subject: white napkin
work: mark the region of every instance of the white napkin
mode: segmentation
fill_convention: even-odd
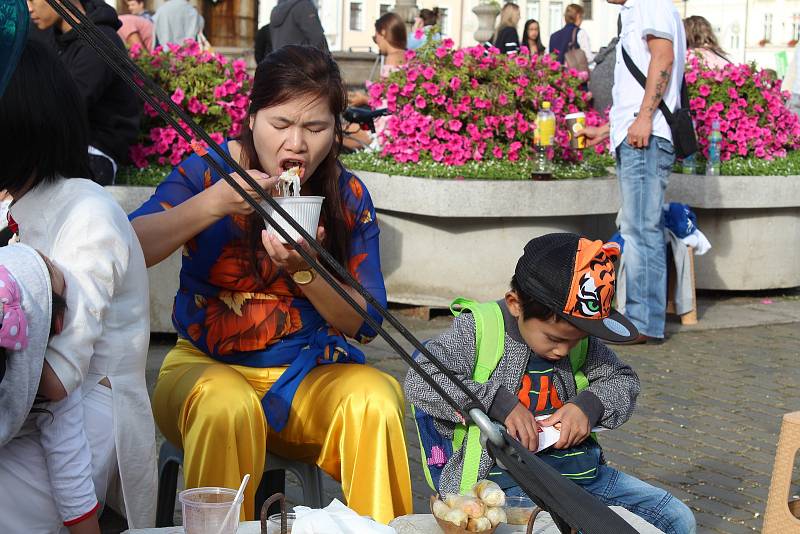
[[[371,519],[359,515],[353,510],[341,503],[338,499],[334,499],[328,506],[322,509],[313,509],[303,506],[295,506],[296,519],[292,527],[292,534],[396,534],[396,529],[380,524]]]

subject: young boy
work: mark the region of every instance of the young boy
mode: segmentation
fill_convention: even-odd
[[[488,415],[500,423],[530,451],[538,451],[538,427],[560,425],[560,438],[555,445],[538,453],[541,459],[608,505],[623,506],[668,534],[695,533],[695,520],[690,508],[667,492],[606,465],[599,443],[590,437],[591,427],[617,428],[632,415],[640,387],[636,373],[599,339],[617,342],[631,341],[639,335],[632,323],[611,306],[615,288],[615,273],[612,261],[620,252],[616,243],[593,242],[574,234],[558,233],[530,240],[517,264],[510,290],[499,304],[503,314],[505,332],[503,356],[487,382],[472,381],[476,358],[475,321],[469,312],[456,317],[450,329],[427,343],[427,348],[451,370],[481,400]],[[434,418],[437,431],[450,440],[459,417],[413,369],[406,376],[405,391],[408,401]],[[477,477],[495,480],[509,496],[524,493],[508,473],[497,467],[484,449],[481,455]],[[446,462],[439,478],[440,493],[458,493],[464,460],[464,449],[458,449]],[[588,347],[584,371],[590,386],[578,394],[568,354],[587,335]],[[468,398],[421,355],[419,364],[459,403],[466,406]],[[534,416],[548,413],[553,414],[538,422]]]

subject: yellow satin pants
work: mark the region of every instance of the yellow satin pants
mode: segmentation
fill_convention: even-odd
[[[283,457],[316,464],[341,484],[346,503],[359,514],[368,515],[383,523],[412,512],[412,496],[407,452],[403,426],[404,402],[401,387],[392,377],[372,367],[356,364],[329,364],[316,367],[304,379],[296,392],[287,424],[280,433],[268,428],[260,400],[286,368],[256,368],[223,364],[207,356],[184,339],[179,339],[162,364],[153,398],[155,421],[167,439],[184,449],[183,471],[186,487],[217,486],[237,488],[246,472],[251,474],[242,509],[242,519],[253,519],[255,515],[253,499],[263,473],[267,447],[273,453]]]

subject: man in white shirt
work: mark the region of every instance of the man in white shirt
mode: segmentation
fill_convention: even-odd
[[[662,219],[662,207],[666,186],[675,158],[671,130],[659,108],[661,100],[673,111],[678,107],[684,71],[686,40],[682,21],[671,0],[608,0],[609,3],[621,5],[622,30],[617,49],[610,125],[585,129],[590,147],[611,136],[611,149],[616,155],[622,202],[620,231],[624,241],[625,272],[627,292],[626,313],[640,331],[639,343],[663,338],[666,302],[666,248]],[[634,79],[623,59],[623,48],[647,79],[645,89]]]

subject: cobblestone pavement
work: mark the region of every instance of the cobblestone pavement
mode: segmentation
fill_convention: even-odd
[[[667,489],[688,504],[695,512],[700,532],[742,533],[760,530],[762,522],[782,413],[800,410],[800,344],[797,340],[799,322],[779,325],[704,331],[686,331],[674,334],[664,344],[617,348],[620,356],[634,366],[642,380],[642,390],[634,417],[620,429],[604,433],[600,438],[609,462],[622,470]],[[426,511],[426,498],[430,493],[421,471],[419,447],[413,422],[406,416],[406,431],[411,467],[415,511]],[[408,367],[381,339],[366,346],[368,360],[401,381]],[[448,327],[449,317],[439,317],[428,322],[404,317],[403,322],[422,340]],[[164,343],[151,346],[148,381],[152,388],[158,365],[169,345]],[[342,498],[338,483],[325,477],[326,501],[334,497]],[[299,488],[290,479],[286,494],[294,503],[300,500]],[[796,483],[792,492],[800,492]]]

